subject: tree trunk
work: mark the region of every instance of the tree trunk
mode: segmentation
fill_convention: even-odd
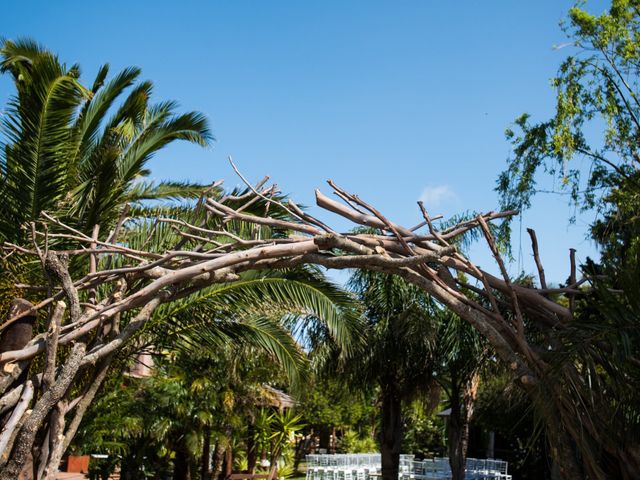
[[[462,417],[463,415],[459,392],[454,388],[452,388],[450,403],[450,412],[448,428],[448,451],[449,461],[452,473],[452,480],[464,480],[465,472],[465,455],[463,451],[463,447],[464,423]]]
[[[136,463],[135,459],[135,453],[131,453],[122,458],[120,473],[120,480],[135,480],[135,476],[138,469],[137,461]]]
[[[0,333],[0,354],[9,351],[21,350],[31,340],[33,333],[33,326],[36,320],[36,315],[28,315],[11,324]],[[20,386],[25,384],[28,378],[29,372],[29,364],[23,369],[17,368],[13,375],[3,375],[4,384],[2,394],[15,387]],[[7,316],[9,318],[25,313],[34,307],[32,303],[22,298],[17,298],[12,300]],[[9,410],[0,416],[0,425],[5,426],[11,414],[11,410]]]
[[[306,454],[309,450],[313,440],[313,430],[312,432],[299,441],[296,447],[295,457],[294,462],[294,468],[296,472],[299,470],[300,463]]]
[[[334,425],[331,430],[330,445],[330,453],[335,455],[337,447],[337,444],[336,439],[337,441],[336,432],[336,428]]]
[[[570,436],[560,425],[554,425],[554,420],[547,420],[548,440],[551,448],[552,460],[561,478],[569,480],[576,478],[585,478],[584,473],[577,458],[575,445]]]
[[[175,451],[173,480],[191,480],[191,462],[190,456],[187,450],[184,446],[181,446]]]
[[[233,472],[233,453],[231,445],[231,440],[224,452],[223,473],[222,471],[224,480],[229,477]]]
[[[319,448],[322,449],[326,450],[326,452],[329,452],[330,446],[330,432],[329,427],[323,425],[320,429],[319,434]]]
[[[232,449],[233,439],[233,432],[232,428],[230,424],[226,424],[224,431],[224,451],[220,454],[223,454],[222,469],[221,473],[220,478],[225,479],[229,477],[233,471],[233,453]]]
[[[381,443],[382,480],[398,480],[399,468],[400,451],[402,436],[402,425],[401,402],[400,396],[393,386],[384,386],[382,390],[381,427]]]
[[[465,469],[467,453],[470,421],[473,414],[474,406],[480,377],[476,374],[466,381],[461,393],[458,388],[452,388],[451,397],[451,413],[449,419],[448,450],[449,454],[449,461],[452,473],[452,480],[464,480],[465,476]],[[455,377],[451,382],[455,384]]]
[[[0,474],[0,480],[15,480],[23,468],[31,454],[37,434],[44,421],[54,407],[62,398],[78,373],[80,363],[86,350],[86,345],[82,343],[77,343],[72,350],[54,385],[48,390],[43,395],[35,404],[30,414],[19,431],[12,449],[7,448],[11,453],[8,462]]]
[[[210,428],[206,427],[205,426],[203,434],[203,446],[201,460],[201,480],[207,480],[210,478],[211,462],[211,435]]]
[[[221,445],[219,440],[215,446],[213,456],[213,465],[210,479],[211,478],[217,480],[220,476],[222,471],[223,457],[224,453],[224,449]]]
[[[246,442],[247,446],[247,472],[254,475],[257,462],[257,454],[255,442],[255,429],[254,422],[253,418],[251,418],[248,425]]]

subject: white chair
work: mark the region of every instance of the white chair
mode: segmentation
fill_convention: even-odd
[[[508,474],[508,462],[500,460],[496,460],[497,464],[497,471],[501,480],[512,480],[512,475]]]

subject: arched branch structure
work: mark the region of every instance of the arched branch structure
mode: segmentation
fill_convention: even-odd
[[[112,233],[100,240],[97,227],[90,237],[44,214],[42,228],[34,233],[34,248],[4,244],[5,254],[38,257],[53,287],[51,296],[5,320],[0,329],[4,338],[26,317],[49,311],[46,331],[33,337],[20,348],[0,352],[0,365],[4,374],[0,379],[0,408],[4,428],[0,434],[0,479],[15,479],[29,464],[38,478],[53,478],[59,459],[75,434],[83,415],[99,389],[114,356],[146,324],[160,305],[188,296],[215,283],[234,282],[243,271],[287,268],[302,264],[314,264],[336,269],[359,268],[398,275],[425,290],[442,304],[467,321],[486,337],[499,357],[513,372],[517,383],[545,408],[549,429],[556,438],[556,456],[570,476],[579,468],[574,446],[578,446],[584,456],[592,442],[600,440],[597,420],[569,421],[575,413],[576,399],[567,396],[560,381],[556,389],[546,381],[551,366],[545,361],[545,349],[527,339],[531,327],[542,333],[562,330],[572,321],[572,310],[551,299],[550,294],[576,296],[584,279],[561,289],[534,288],[515,284],[508,276],[489,225],[516,212],[490,212],[438,231],[423,204],[418,207],[424,221],[412,229],[398,225],[363,200],[329,182],[336,200],[316,190],[316,203],[320,208],[360,226],[372,227],[377,233],[338,232],[292,203],[282,204],[273,196],[275,189],[262,182],[240,197],[207,198],[198,208],[206,208],[208,221],[194,226],[182,220],[159,218],[157,222],[170,224],[183,238],[173,249],[162,252],[138,250],[117,242]],[[495,276],[476,266],[455,248],[455,241],[475,228],[480,230],[493,254],[502,276]],[[245,207],[258,200],[269,202],[289,213],[287,220],[273,216],[256,217],[245,212]],[[226,226],[237,220],[269,229],[272,238],[263,238],[260,233],[244,239]],[[84,259],[89,267],[82,278],[72,279],[67,266],[70,260]],[[63,250],[50,249],[54,241],[59,239],[76,246]],[[577,379],[570,367],[561,373],[569,382]],[[602,473],[597,464],[587,466],[592,475]],[[28,292],[46,287],[21,285]],[[540,402],[540,396],[551,396],[551,402]],[[42,372],[32,367],[43,364]]]

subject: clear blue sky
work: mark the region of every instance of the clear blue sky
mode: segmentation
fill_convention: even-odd
[[[182,144],[169,149],[150,163],[154,178],[208,181],[225,177],[228,187],[239,183],[225,159],[231,154],[248,178],[256,180],[267,174],[300,203],[312,205],[314,187],[329,191],[324,182],[328,177],[370,202],[400,224],[413,225],[421,219],[415,201],[422,196],[431,212],[448,215],[467,210],[492,210],[499,206],[494,183],[510,152],[503,130],[524,110],[542,121],[553,110],[553,92],[548,83],[567,52],[551,48],[566,40],[558,24],[574,1],[562,0],[514,1],[508,0],[440,2],[424,1],[132,1],[19,1],[4,3],[0,34],[8,39],[28,35],[57,52],[66,63],[80,62],[88,84],[100,64],[110,62],[114,71],[133,64],[142,68],[144,77],[154,80],[156,100],[176,99],[185,110],[200,110],[209,117],[217,140],[211,151]],[[522,215],[522,226],[537,229],[548,279],[562,282],[568,274],[568,248],[577,247],[579,260],[595,254],[594,246],[584,238],[593,214],[580,216],[574,226],[567,221],[572,212],[563,197],[539,195],[532,210]],[[522,236],[522,267],[533,272],[527,233]],[[483,246],[476,246],[471,257],[486,268],[492,263]],[[7,78],[0,78],[0,100],[4,104],[12,86]],[[590,1],[587,8],[600,14],[606,6],[606,1]],[[518,256],[521,240],[516,230],[513,252]]]

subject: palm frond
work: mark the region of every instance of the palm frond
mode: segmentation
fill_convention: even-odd
[[[189,182],[169,181],[164,181],[160,182],[137,182],[127,191],[127,202],[138,202],[152,200],[164,200],[175,201],[199,198],[204,192],[210,188],[210,185]]]
[[[75,66],[67,70],[54,55],[42,50],[34,43],[15,44],[8,41],[2,47],[2,69],[20,73],[16,82],[17,96],[11,99],[2,123],[3,143],[2,171],[4,175],[3,190],[3,216],[20,225],[28,219],[35,219],[42,210],[55,209],[64,197],[69,187],[69,149],[70,127],[77,110],[89,93],[77,80],[79,72]]]
[[[79,155],[83,158],[89,157],[87,154],[89,149],[96,144],[96,139],[100,132],[99,128],[104,119],[106,114],[113,106],[114,101],[129,87],[133,85],[140,73],[139,68],[131,67],[123,70],[105,84],[104,81],[109,67],[105,65],[100,70],[94,82],[91,97],[84,106],[74,125],[73,143],[74,151],[73,155]],[[81,149],[86,149],[82,153]]]

